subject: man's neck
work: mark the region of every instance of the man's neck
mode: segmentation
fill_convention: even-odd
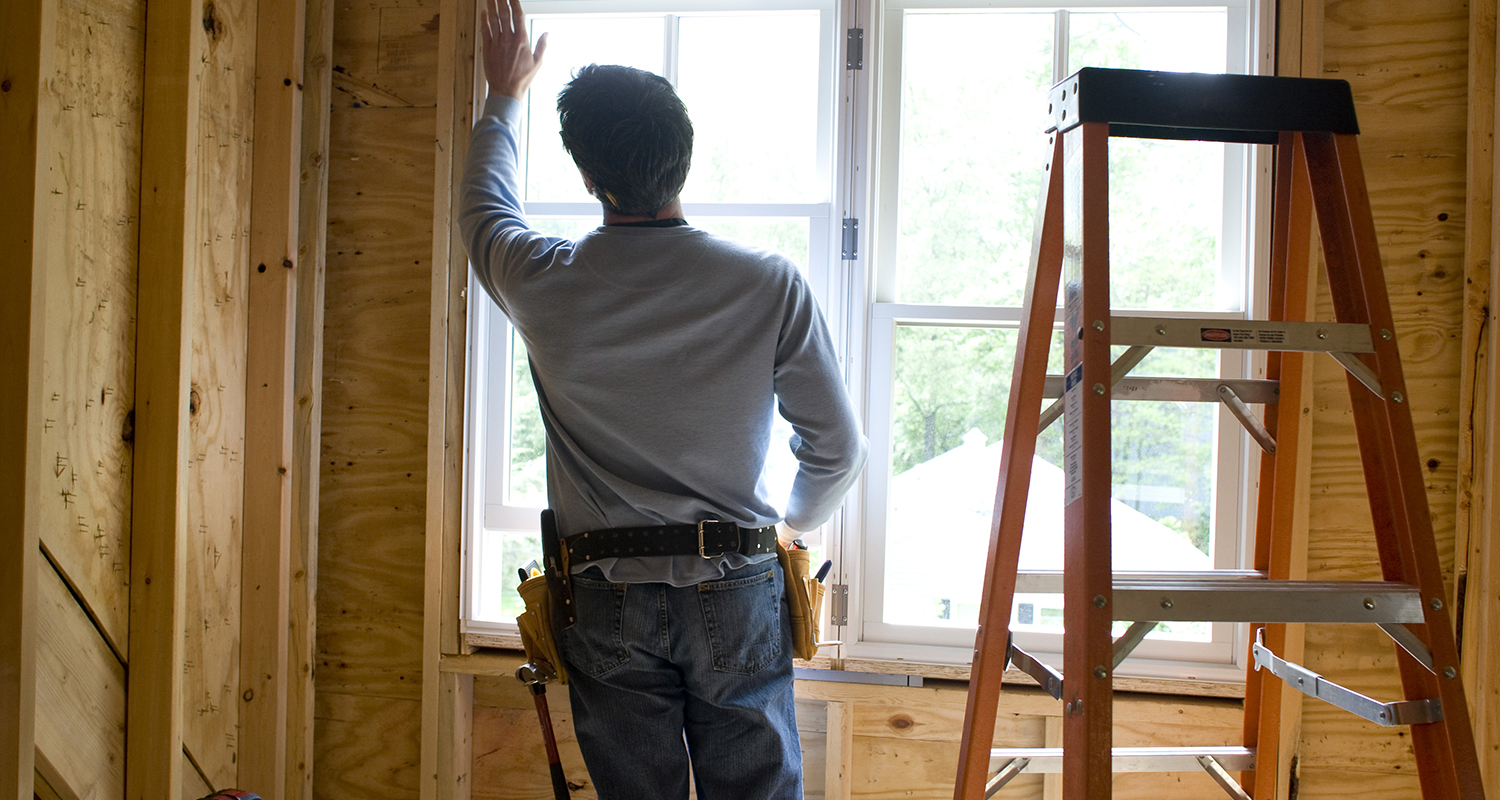
[[[625,215],[613,212],[606,207],[603,208],[603,221],[606,226],[628,223],[646,222],[663,219],[676,219],[684,217],[682,206],[680,200],[674,199],[661,209],[653,216],[639,216]]]

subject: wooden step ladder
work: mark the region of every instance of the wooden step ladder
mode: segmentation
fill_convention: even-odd
[[[1203,769],[1233,798],[1273,798],[1282,685],[1332,703],[1379,725],[1409,725],[1425,800],[1482,800],[1483,791],[1419,462],[1375,231],[1356,142],[1358,130],[1349,85],[1333,80],[1084,69],[1051,89],[1051,155],[1042,189],[1004,432],[997,498],[955,792],[957,800],[986,798],[1023,770],[1061,772],[1066,800],[1110,798],[1113,772]],[[1277,150],[1269,313],[1265,322],[1110,316],[1107,141],[1110,136],[1274,144]],[[1262,447],[1253,570],[1143,575],[1111,571],[1111,398],[1222,402]],[[1167,621],[1251,622],[1242,748],[1112,748],[1112,672],[1157,623]],[[1301,360],[1309,352],[1327,352],[1346,368],[1383,581],[1290,581],[1292,502],[1302,399]],[[1036,436],[1063,415],[1065,465],[1064,562],[1060,581],[1026,577],[1023,591],[1062,591],[1066,634],[1061,675],[1014,645],[1009,629]],[[1404,699],[1385,703],[1343,688],[1284,658],[1285,623],[1374,623],[1396,643]],[[1024,670],[1063,704],[1063,748],[993,749],[992,743],[1002,675],[1009,664]],[[1126,378],[1131,369],[1155,346],[1267,350],[1266,381]],[[1316,210],[1337,322],[1310,321],[1306,305],[1311,212]],[[1064,376],[1045,375],[1059,288],[1065,281]],[[1133,623],[1117,641],[1110,634],[1117,619]],[[1266,769],[1257,770],[1256,753],[1269,753]],[[1129,347],[1112,365],[1110,346]],[[1046,396],[1061,397],[1042,412]]]

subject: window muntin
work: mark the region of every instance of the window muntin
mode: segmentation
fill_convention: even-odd
[[[880,229],[869,334],[869,421],[873,457],[867,472],[864,580],[850,655],[964,662],[970,655],[980,596],[1014,348],[1045,154],[1046,89],[1081,66],[1100,66],[1209,72],[1246,71],[1245,6],[1062,9],[1058,8],[936,8],[919,1],[887,4],[882,17],[875,224]],[[1111,303],[1116,312],[1238,319],[1250,305],[1246,264],[1247,148],[1232,145],[1111,139]],[[1247,453],[1237,424],[1211,404],[1114,402],[1114,536],[1117,569],[1206,569],[1238,566]],[[1061,568],[1061,424],[1039,438],[1022,555],[1022,570]],[[1161,627],[1136,653],[1142,658],[1230,663],[1233,626],[1196,624]],[[1132,374],[1169,377],[1246,377],[1249,360],[1239,352],[1157,350]],[[1017,594],[1012,627],[1028,647],[1060,651],[1061,596]],[[1061,352],[1053,343],[1050,372],[1060,372]]]

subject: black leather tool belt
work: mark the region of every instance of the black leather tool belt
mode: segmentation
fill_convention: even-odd
[[[567,537],[562,541],[568,552],[570,563],[574,565],[604,558],[693,555],[709,558],[733,552],[749,555],[776,552],[776,527],[743,528],[732,522],[705,520],[694,524],[642,527],[613,528],[586,532]]]

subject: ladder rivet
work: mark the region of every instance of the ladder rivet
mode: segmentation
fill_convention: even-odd
[[[1173,606],[1173,602],[1170,598],[1166,598],[1161,601],[1160,606],[1164,609],[1171,609]]]
[[[1402,392],[1398,391],[1393,391],[1391,397],[1392,400],[1397,403],[1402,403],[1404,400],[1404,396]]]
[[[1167,331],[1165,325],[1161,324],[1158,324],[1155,329],[1155,332],[1159,335],[1166,335]]]
[[[1093,672],[1094,677],[1101,679],[1106,678],[1108,674],[1107,670],[1101,666],[1096,666]]]
[[[1374,609],[1376,605],[1375,601],[1371,598],[1365,598],[1363,602],[1364,608],[1369,609]]]
[[[1380,332],[1380,335],[1383,340],[1391,340],[1393,336],[1392,332],[1388,329],[1383,328]]]
[[[1434,610],[1441,610],[1443,607],[1443,603],[1441,599],[1437,598],[1433,598],[1429,600],[1429,606]]]
[[[1093,329],[1100,332],[1104,331],[1105,325],[1103,321],[1097,319],[1092,322]]]
[[[1456,677],[1457,673],[1454,667],[1449,666],[1444,668],[1443,673],[1446,678],[1452,679]]]
[[[1093,390],[1096,395],[1104,395],[1106,391],[1105,386],[1101,383],[1097,383],[1093,385]]]
[[[1320,329],[1316,333],[1317,338],[1321,340],[1325,340],[1327,338],[1327,334],[1326,330]]]
[[[1093,601],[1094,605],[1099,608],[1104,608],[1107,603],[1107,599],[1102,594],[1094,596]]]

